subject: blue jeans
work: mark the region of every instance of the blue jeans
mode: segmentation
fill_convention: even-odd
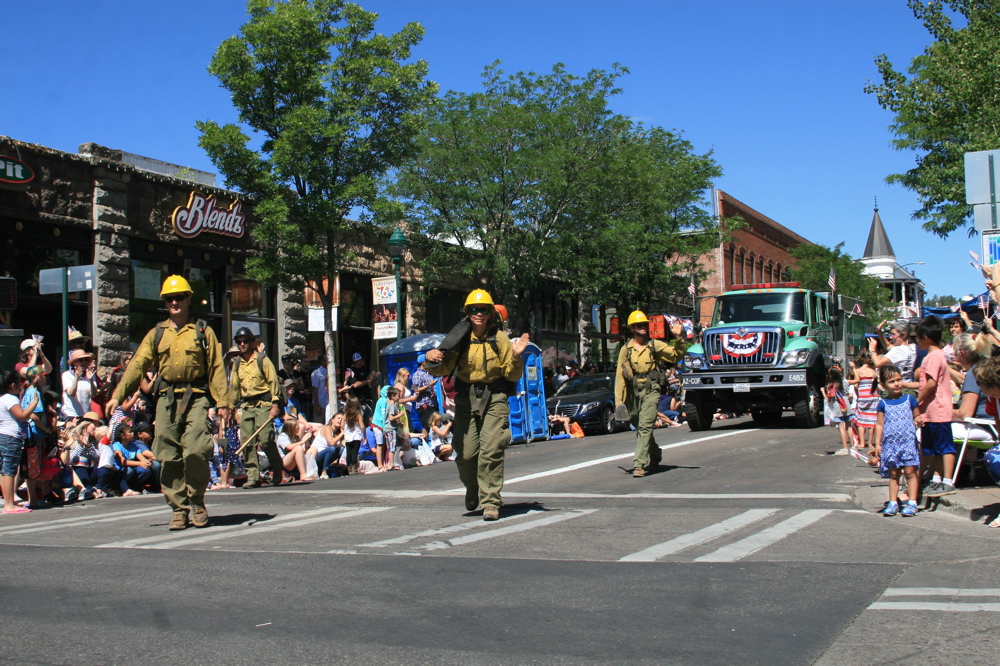
[[[338,462],[344,450],[341,446],[330,446],[317,454],[316,459],[318,469],[320,473],[329,472],[330,466]]]
[[[0,474],[11,477],[16,476],[18,472],[24,448],[25,441],[21,438],[0,434]]]

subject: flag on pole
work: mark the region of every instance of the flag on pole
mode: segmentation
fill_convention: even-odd
[[[828,279],[828,283],[831,290],[836,290],[836,275],[833,266],[831,266]]]
[[[688,291],[689,293],[692,297],[696,296],[697,292],[694,281],[692,277],[688,287]]]
[[[863,316],[861,305],[859,302],[856,302],[853,307],[852,310],[852,314],[854,315]]]

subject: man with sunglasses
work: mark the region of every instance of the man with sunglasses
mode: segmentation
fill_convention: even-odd
[[[154,456],[161,464],[161,484],[164,495],[174,514],[167,529],[184,530],[190,523],[197,527],[207,527],[209,519],[204,503],[204,495],[210,479],[209,462],[213,452],[213,442],[208,427],[208,409],[214,403],[222,420],[229,420],[230,405],[221,347],[214,331],[200,320],[193,320],[190,315],[191,287],[185,278],[176,275],[166,278],[161,291],[169,317],[155,326],[141,342],[106,408],[110,414],[124,398],[133,394],[147,370],[154,367],[158,377],[152,391],[157,395],[155,424],[156,434],[152,449]]]
[[[667,390],[668,382],[666,376],[659,368],[661,363],[675,363],[683,357],[686,346],[680,321],[676,319],[670,326],[672,340],[669,344],[650,338],[648,319],[644,312],[637,310],[629,314],[628,325],[633,338],[621,347],[617,366],[615,386],[616,418],[630,421],[637,431],[637,440],[633,463],[633,477],[640,478],[657,469],[663,455],[654,440],[653,433],[661,391]]]
[[[508,399],[523,371],[522,353],[529,342],[528,333],[512,341],[500,327],[501,323],[490,293],[478,288],[470,293],[464,306],[471,329],[457,346],[444,352],[440,349],[428,350],[425,355],[428,372],[435,376],[446,377],[457,369],[455,414],[452,443],[461,480],[466,489],[465,504],[467,510],[473,511],[482,503],[484,521],[497,520],[502,502],[500,493],[503,485],[504,451],[510,440]]]
[[[231,404],[240,406],[240,440],[248,445],[243,450],[247,479],[243,489],[253,489],[261,486],[258,446],[262,448],[267,456],[273,476],[273,485],[279,485],[282,480],[283,461],[275,442],[276,433],[273,427],[262,427],[281,415],[284,401],[284,393],[279,384],[277,374],[270,359],[258,353],[256,337],[249,328],[244,326],[237,330],[234,340],[239,350],[231,380],[229,397]],[[249,441],[256,432],[254,442]]]

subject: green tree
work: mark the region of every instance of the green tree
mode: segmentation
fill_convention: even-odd
[[[342,249],[347,236],[356,237],[359,227],[346,216],[353,210],[384,211],[388,208],[379,195],[378,180],[411,154],[420,120],[419,109],[436,94],[436,84],[426,81],[427,63],[411,59],[411,48],[421,41],[424,30],[418,23],[409,23],[397,33],[387,36],[373,32],[377,16],[343,0],[249,0],[249,19],[239,35],[225,40],[215,52],[209,70],[231,94],[240,122],[251,130],[260,146],[251,146],[251,138],[239,125],[199,122],[200,144],[226,178],[226,184],[252,197],[259,222],[251,231],[263,253],[247,261],[248,274],[254,279],[299,290],[308,280],[317,283],[325,317],[325,340],[330,376],[336,376],[331,322],[333,280],[324,288],[323,279],[336,274],[347,256]],[[336,382],[328,382],[332,396]]]
[[[509,306],[514,330],[528,330],[535,291],[555,278],[575,294],[614,295],[612,300],[631,304],[648,297],[648,286],[662,286],[663,257],[682,246],[675,233],[686,225],[709,226],[709,216],[698,214],[698,197],[719,170],[709,156],[693,156],[686,141],[659,128],[646,129],[607,108],[609,99],[620,92],[616,83],[628,70],[616,64],[611,71],[594,70],[582,77],[570,74],[558,63],[548,75],[522,72],[507,76],[495,62],[484,70],[484,91],[472,93],[449,92],[428,111],[419,157],[403,167],[392,190],[409,206],[408,218],[418,224],[430,240],[426,249],[425,272],[433,282],[444,268],[470,276]],[[632,271],[637,265],[647,272],[633,280]],[[626,282],[629,289],[615,291]]]
[[[804,288],[822,291],[829,291],[828,277],[832,265],[836,276],[837,293],[861,300],[863,304],[863,314],[867,322],[873,326],[885,319],[893,319],[896,311],[889,292],[876,277],[864,273],[864,265],[842,251],[844,241],[832,248],[821,245],[800,245],[789,251],[796,262],[790,269],[792,279],[801,283]]]
[[[917,165],[905,173],[888,175],[887,182],[900,184],[917,193],[921,206],[913,218],[923,221],[923,228],[943,237],[969,224],[971,208],[965,204],[963,153],[1000,148],[1000,0],[908,0],[909,7],[935,40],[911,62],[907,76],[897,71],[883,53],[874,59],[882,79],[880,84],[869,83],[864,91],[875,94],[879,104],[896,115],[890,129],[897,138],[891,143],[899,149],[918,152]],[[957,29],[948,11],[966,25]]]

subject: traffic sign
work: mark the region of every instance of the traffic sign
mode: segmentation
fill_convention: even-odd
[[[1000,150],[967,152],[964,156],[966,191],[966,204],[987,204],[997,202],[997,197],[1000,192]]]
[[[67,272],[67,292],[92,291],[96,284],[96,270],[95,265],[85,265],[41,270],[39,274],[39,293],[43,295],[47,294],[62,293],[63,289],[63,271]]]

